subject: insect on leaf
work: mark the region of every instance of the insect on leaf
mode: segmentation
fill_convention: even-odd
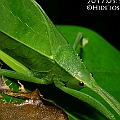
[[[1,39],[0,40],[0,55],[0,59],[13,69],[15,71],[0,69],[0,75],[22,80],[28,80],[26,81],[42,84],[48,84],[55,83],[55,86],[59,88],[63,91],[89,104],[94,107],[108,118],[115,120],[114,116],[101,102],[85,93],[80,91],[84,87],[88,88],[96,93],[102,97],[120,116],[120,105],[118,101],[114,99],[111,95],[101,88],[95,81],[91,74],[86,68],[82,61],[78,55],[75,50],[75,46],[71,46],[60,33],[53,24],[44,11],[34,0],[2,0],[0,8],[1,9],[0,14],[1,14],[0,19],[0,31],[1,29],[0,35]]]

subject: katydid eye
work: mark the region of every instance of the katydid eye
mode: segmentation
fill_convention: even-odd
[[[84,86],[84,84],[82,81],[80,82],[79,83],[80,86]]]

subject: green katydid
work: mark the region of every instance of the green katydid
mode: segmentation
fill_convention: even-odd
[[[0,8],[1,10],[0,15],[1,13],[0,23],[1,23],[0,27],[1,33],[0,31],[0,36],[4,36],[2,42],[0,45],[0,59],[13,69],[14,71],[0,69],[0,75],[4,76],[18,79],[36,83],[41,84],[50,84],[54,82],[56,86],[65,92],[71,95],[88,103],[104,114],[107,118],[111,119],[115,119],[114,115],[104,106],[100,102],[94,98],[84,93],[79,91],[82,87],[86,87],[92,90],[101,96],[120,116],[120,103],[116,100],[108,93],[99,86],[97,84],[92,76],[85,67],[75,51],[76,41],[73,47],[68,43],[55,27],[51,21],[41,7],[33,0],[2,0]],[[9,46],[10,42],[13,44]],[[35,22],[37,18],[37,23]],[[3,25],[6,24],[6,27]]]

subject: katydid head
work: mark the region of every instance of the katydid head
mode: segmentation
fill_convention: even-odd
[[[69,79],[66,83],[66,86],[73,89],[79,90],[83,88],[84,86],[84,82],[76,80],[75,78],[73,78]]]
[[[67,81],[66,84],[67,87],[77,90],[81,90],[82,88],[87,87],[93,90],[92,87],[93,86],[92,83],[93,81],[91,81],[92,74],[90,72],[89,76],[85,76],[87,75],[81,77],[80,79],[76,78],[72,78]],[[95,82],[96,81],[94,81],[94,82]]]
[[[92,89],[93,84],[92,86],[93,82],[91,79],[91,77],[92,77],[94,76],[90,73],[89,72],[88,70],[84,68],[83,70],[78,72],[74,75],[73,76],[73,77],[66,82],[66,86],[73,89],[78,90],[80,90],[85,87],[90,88]]]

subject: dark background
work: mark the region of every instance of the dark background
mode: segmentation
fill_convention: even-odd
[[[87,10],[87,5],[88,0],[87,1],[83,0],[37,0],[37,1],[41,6],[47,14],[54,24],[69,25],[74,25],[86,27],[91,29],[95,31],[101,35],[107,40],[114,46],[119,50],[120,50],[120,10]],[[114,4],[117,6],[118,5],[120,9],[120,4]],[[108,5],[113,6],[113,4],[110,4]],[[95,3],[94,5],[96,5]],[[100,5],[99,3],[98,5]]]

